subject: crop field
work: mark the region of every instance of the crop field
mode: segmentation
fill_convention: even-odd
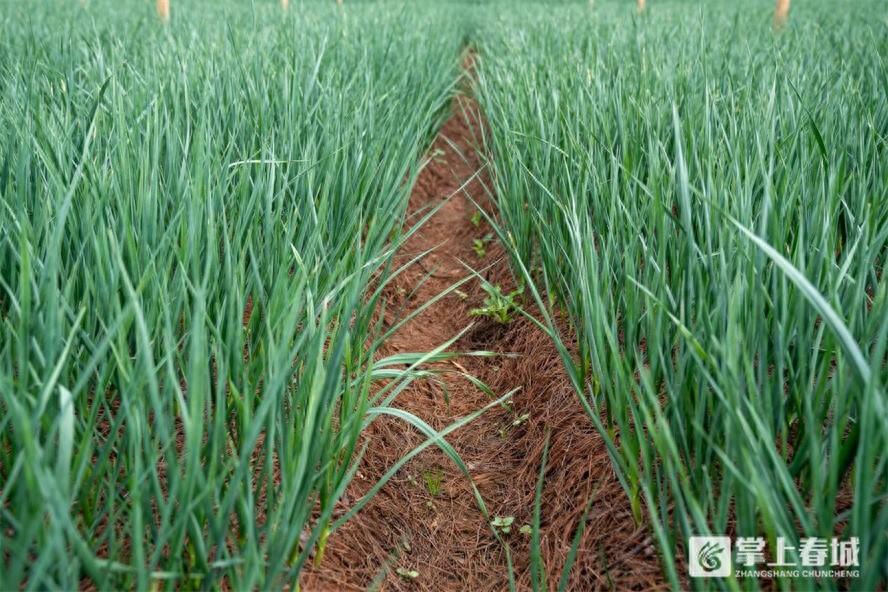
[[[0,590],[222,589],[227,590],[885,590],[888,585],[888,114],[888,4],[879,1],[649,0],[434,2],[290,0],[28,0],[0,4]]]

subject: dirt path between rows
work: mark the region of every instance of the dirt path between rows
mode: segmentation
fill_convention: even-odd
[[[461,351],[486,350],[513,355],[482,358],[466,356],[443,365],[439,381],[415,382],[396,399],[396,406],[416,414],[438,430],[488,404],[491,398],[455,372],[462,370],[486,382],[499,396],[518,387],[511,409],[496,407],[448,437],[467,465],[492,515],[515,517],[511,532],[505,536],[514,556],[518,589],[529,589],[528,537],[519,527],[530,522],[536,481],[547,426],[552,429],[552,443],[543,499],[542,552],[552,585],[556,583],[578,522],[589,499],[595,499],[569,588],[577,590],[666,588],[645,530],[636,528],[601,441],[572,392],[551,341],[524,318],[504,324],[469,313],[483,304],[485,293],[475,278],[402,327],[385,345],[380,355],[432,350],[472,325],[453,349]],[[478,508],[466,479],[439,449],[428,449],[405,466],[353,520],[331,535],[320,569],[309,569],[302,579],[304,590],[507,590],[508,580],[505,553]],[[467,275],[465,263],[480,271],[484,279],[509,291],[514,285],[501,245],[484,239],[492,230],[472,215],[477,211],[470,198],[489,208],[489,178],[477,149],[480,113],[465,84],[430,151],[431,159],[413,189],[407,214],[416,216],[449,198],[445,205],[395,255],[395,269],[427,249],[436,249],[387,288],[387,327]],[[394,462],[424,440],[413,428],[393,418],[381,418],[368,429],[369,448],[341,504],[346,507],[368,490]],[[484,252],[476,250],[474,240],[482,240]]]

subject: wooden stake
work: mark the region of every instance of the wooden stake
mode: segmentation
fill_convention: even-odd
[[[790,0],[776,0],[776,5],[774,15],[774,27],[778,29],[782,28],[787,21],[789,15],[790,5]]]
[[[640,14],[644,12],[646,8],[646,0],[637,0],[637,12]]]
[[[165,23],[169,21],[170,17],[170,7],[169,0],[157,0],[156,5],[157,13],[161,21]]]
[[[289,0],[281,0],[281,5],[283,10],[286,11],[288,10],[289,6]]]

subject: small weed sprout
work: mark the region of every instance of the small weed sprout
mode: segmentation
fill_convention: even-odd
[[[512,314],[519,310],[519,304],[518,299],[523,292],[523,286],[505,295],[500,286],[485,282],[482,286],[487,295],[484,301],[484,306],[470,310],[470,315],[475,316],[482,316],[492,318],[501,324],[508,324],[512,319]]]
[[[495,516],[494,520],[491,522],[491,526],[503,533],[506,534],[510,533],[512,524],[513,524],[515,519],[514,516]]]
[[[486,245],[491,242],[493,238],[489,233],[482,238],[473,240],[473,249],[477,257],[480,259],[485,257],[487,253],[486,249]]]
[[[473,249],[475,253],[478,258],[484,258],[486,255],[486,250],[485,243],[480,239],[474,239],[473,244]]]
[[[424,471],[423,476],[426,488],[430,495],[437,497],[441,492],[443,479],[444,475],[443,471],[439,469],[436,469],[432,471]]]
[[[403,578],[408,579],[415,579],[419,577],[419,572],[415,570],[408,569],[406,568],[400,567],[396,569],[396,573]]]
[[[521,415],[515,419],[512,423],[512,427],[517,427],[521,425],[527,421],[529,419],[530,415],[529,413],[524,413],[526,414]]]

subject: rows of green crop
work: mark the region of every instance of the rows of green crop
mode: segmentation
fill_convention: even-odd
[[[406,198],[424,150],[445,111],[457,73],[459,36],[431,14],[353,8],[346,17],[326,6],[282,15],[277,3],[181,3],[169,28],[156,24],[149,3],[90,2],[15,3],[0,21],[0,367],[0,589],[75,589],[90,581],[100,589],[165,586],[250,590],[292,584],[311,552],[322,553],[336,501],[346,484],[376,378],[409,380],[414,374],[373,361],[380,334],[374,315],[380,287],[391,274],[390,256],[401,235]]]
[[[860,576],[845,585],[871,591],[888,576],[888,282],[884,274],[888,242],[888,34],[879,5],[862,3],[840,14],[823,2],[799,7],[783,34],[772,33],[768,14],[726,4],[702,7],[670,2],[640,19],[620,5],[526,13],[489,23],[482,36],[476,90],[486,116],[499,215],[516,274],[530,286],[588,414],[610,446],[611,456],[639,522],[650,523],[671,585],[681,588],[686,572],[676,562],[692,533],[766,537],[773,558],[779,536],[792,548],[786,558],[797,561],[800,537],[860,537]],[[556,327],[562,314],[578,337],[578,351],[565,350]],[[729,589],[757,587],[755,579],[696,580]],[[836,580],[801,580],[779,586],[835,588]]]

